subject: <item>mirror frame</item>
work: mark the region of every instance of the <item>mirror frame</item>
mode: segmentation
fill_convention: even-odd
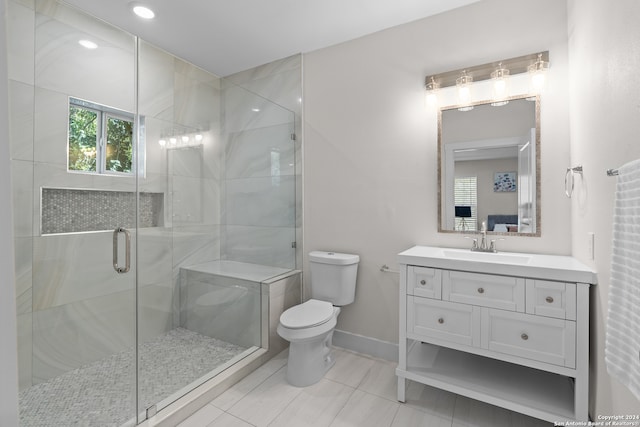
[[[528,237],[541,237],[541,134],[540,113],[541,109],[541,105],[540,95],[535,95],[535,118],[536,140],[536,190],[535,188],[536,210],[535,214],[536,220],[536,228],[534,233],[508,232],[503,232],[487,231],[489,235]],[[442,112],[460,108],[460,105],[440,107],[438,111],[437,135],[438,141],[437,147],[438,177],[437,183],[438,187],[438,233],[474,234],[479,233],[476,231],[448,230],[443,228],[442,200],[443,196],[443,156],[442,127]],[[526,99],[532,97],[525,95],[518,95],[507,98],[509,101],[514,100]],[[494,101],[488,100],[476,102],[469,104],[475,106],[490,104]]]

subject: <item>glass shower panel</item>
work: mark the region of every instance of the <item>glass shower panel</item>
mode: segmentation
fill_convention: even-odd
[[[33,136],[11,141],[22,145],[14,151],[21,154],[12,159],[15,172],[24,176],[24,181],[14,181],[14,194],[28,193],[16,207],[16,229],[24,246],[29,245],[32,251],[20,251],[16,264],[30,271],[30,301],[20,303],[23,309],[20,321],[31,325],[23,328],[20,338],[20,403],[21,425],[121,424],[135,418],[135,347],[136,327],[135,284],[136,180],[135,171],[115,173],[106,153],[106,140],[117,132],[109,124],[109,117],[119,117],[121,140],[130,140],[135,110],[135,37],[55,1],[36,0],[34,10],[22,2],[10,2],[10,7],[34,32],[33,49],[24,52],[34,63],[32,80],[19,82],[22,91],[33,93]],[[127,153],[121,153],[119,159],[133,161],[138,155],[130,145]],[[28,229],[21,224],[25,217],[33,220]],[[116,227],[123,230],[114,234]]]
[[[223,129],[225,173],[223,179],[224,204],[223,216],[222,259],[260,265],[292,269],[296,269],[296,187],[298,180],[296,174],[295,129],[295,116],[293,112],[225,79],[223,86],[223,108],[224,114]],[[259,86],[259,81],[253,84]]]
[[[139,395],[140,421],[164,407],[197,385],[202,377],[218,366],[214,358],[208,356],[215,347],[211,338],[190,330],[180,322],[180,271],[182,267],[219,259],[220,225],[220,78],[140,40],[139,45],[139,115],[145,118],[146,134],[146,175],[139,180],[140,192],[160,192],[164,193],[162,223],[158,228],[139,228],[139,317]]]
[[[139,179],[140,192],[164,192],[162,224],[155,228],[139,227],[138,235],[139,412],[138,421],[142,421],[266,344],[263,329],[267,322],[262,280],[288,272],[295,263],[295,167],[295,155],[292,138],[294,114],[242,88],[223,86],[223,80],[147,43],[139,41],[139,115],[145,119],[146,155],[146,175]],[[244,240],[227,245],[230,227],[239,227]],[[232,256],[247,238],[255,242],[248,252],[238,249],[237,253],[254,256]],[[263,114],[259,115],[251,108],[262,108]],[[235,101],[226,102],[230,95]]]

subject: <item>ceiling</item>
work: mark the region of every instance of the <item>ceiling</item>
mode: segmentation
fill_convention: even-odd
[[[128,0],[66,0],[66,2],[140,37],[149,42],[220,76],[225,76],[295,54],[308,52],[350,40],[388,28],[416,20],[479,1],[475,0],[148,0],[136,1],[153,9],[156,14],[155,20],[145,21],[131,13],[132,2]]]

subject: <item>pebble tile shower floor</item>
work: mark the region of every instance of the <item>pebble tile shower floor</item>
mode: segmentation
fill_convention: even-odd
[[[66,373],[47,382],[35,385],[20,393],[20,427],[103,426],[119,426],[134,417],[135,411],[133,397],[135,356],[133,351],[127,350],[91,364]],[[246,350],[246,348],[204,336],[182,328],[178,328],[154,340],[140,345],[140,390],[141,408],[146,408],[160,401]]]

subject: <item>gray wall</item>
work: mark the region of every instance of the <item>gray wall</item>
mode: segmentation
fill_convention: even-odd
[[[499,244],[503,250],[567,254],[571,253],[570,201],[564,196],[562,184],[569,159],[568,93],[566,3],[555,0],[486,0],[462,8],[393,28],[305,55],[304,70],[305,193],[304,198],[306,250],[334,250],[361,255],[355,303],[343,309],[336,328],[352,333],[394,343],[398,340],[398,277],[380,270],[380,265],[396,266],[396,254],[416,244],[468,248],[469,242],[456,234],[438,234],[437,229],[437,114],[425,108],[423,83],[425,76],[527,54],[548,50],[552,64],[548,80],[550,84],[542,95],[541,127],[542,234],[540,238],[508,236]]]
[[[639,133],[640,129],[639,113],[640,87],[640,31],[640,3],[633,0],[623,0],[612,3],[605,0],[569,0],[569,33],[571,100],[571,166],[582,164],[584,168],[583,179],[577,180],[572,203],[572,254],[597,270],[599,283],[592,293],[592,367],[591,397],[593,414],[639,414],[640,402],[630,391],[608,375],[604,361],[604,336],[607,316],[610,275],[613,209],[616,179],[605,175],[608,168],[615,168],[640,157]],[[587,248],[588,232],[595,232],[595,259],[591,261]]]

